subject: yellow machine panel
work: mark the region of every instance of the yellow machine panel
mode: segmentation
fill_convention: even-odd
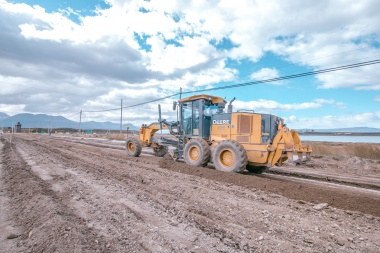
[[[211,126],[211,133],[210,137],[212,142],[212,145],[215,146],[221,141],[230,139],[240,143],[246,151],[248,159],[248,164],[257,165],[265,165],[268,163],[268,159],[270,148],[269,143],[262,144],[261,141],[262,130],[261,128],[262,122],[261,124],[262,119],[261,114],[247,113],[231,113],[231,119],[230,124],[215,124]]]

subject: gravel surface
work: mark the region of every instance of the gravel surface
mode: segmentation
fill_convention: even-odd
[[[0,145],[0,252],[301,252],[380,252],[380,192],[376,190],[363,190],[345,186],[322,184],[306,181],[283,180],[245,174],[233,174],[216,171],[211,168],[195,168],[174,161],[169,157],[159,158],[143,153],[141,157],[128,157],[124,150],[71,142],[39,135],[14,135],[11,143],[3,138]],[[372,171],[371,176],[380,175]]]

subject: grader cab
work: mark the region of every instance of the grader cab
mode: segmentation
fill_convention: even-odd
[[[188,164],[194,166],[205,166],[211,161],[217,170],[232,172],[240,172],[246,170],[256,173],[261,173],[268,167],[275,165],[281,166],[288,159],[293,160],[293,155],[297,154],[299,161],[310,160],[312,151],[311,147],[302,144],[297,131],[288,129],[284,123],[283,119],[271,114],[262,114],[251,111],[244,111],[232,112],[232,103],[234,99],[228,104],[223,98],[209,95],[197,95],[181,99],[172,107],[177,110],[178,122],[169,122],[162,120],[160,111],[159,122],[148,126],[144,125],[140,128],[139,140],[131,138],[127,139],[126,145],[128,154],[134,156],[140,155],[142,146],[152,146],[160,156],[167,152],[169,146],[174,146],[173,157],[177,159],[182,159]],[[154,133],[163,128],[167,128],[175,138],[175,140],[162,137],[158,138],[154,137]],[[224,111],[227,104],[227,112]]]

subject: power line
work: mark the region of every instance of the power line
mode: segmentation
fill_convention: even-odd
[[[78,112],[70,116],[65,117],[67,118],[70,118],[75,116],[79,114],[81,112]]]
[[[322,56],[314,58],[308,60],[304,60],[304,62],[312,62],[321,59],[330,57],[347,53],[354,51],[361,50],[371,47],[372,46],[367,46],[369,47],[365,47],[357,49],[346,51],[341,52],[334,54]],[[295,63],[290,63],[288,64],[287,64],[276,67],[275,68],[279,70],[282,69],[287,69],[295,65]],[[358,60],[359,59],[351,59],[349,60],[341,61],[337,64],[345,64],[350,62],[354,62]],[[380,54],[378,53],[371,56],[363,58],[362,56],[360,59],[360,60],[364,60],[380,56]],[[246,74],[244,75],[239,76],[241,77],[246,77],[252,75],[250,74]],[[310,66],[312,66],[312,64],[307,64]]]
[[[200,92],[218,90],[234,88],[253,85],[258,84],[271,82],[292,79],[302,77],[319,74],[327,73],[342,70],[354,68],[371,65],[378,64],[380,63],[380,59],[375,60],[358,63],[341,66],[330,68],[313,71],[307,72],[291,75],[275,78],[256,81],[248,82],[237,84],[219,87],[189,91],[182,92],[182,94],[198,93]],[[123,109],[130,108],[151,103],[166,99],[172,97],[180,95],[180,93],[176,93],[171,95],[170,95],[152,100],[132,105],[128,106],[122,107]],[[84,111],[87,112],[102,112],[120,110],[120,106],[119,108],[115,108],[111,109],[95,111]]]
[[[372,48],[372,46],[367,46],[365,47],[359,48],[351,50],[339,52],[334,54],[324,55],[317,57],[309,59],[305,59],[304,62],[313,62],[313,61],[325,58],[327,58],[339,55],[344,54],[355,51],[362,50],[369,48]],[[287,66],[296,65],[293,63],[291,64],[287,64],[276,68],[279,69],[286,68]],[[365,58],[359,58],[362,59],[367,59],[371,57],[367,57]],[[356,61],[356,59],[352,60],[352,59],[348,61]],[[307,64],[310,65],[311,67],[311,64]],[[346,60],[345,62],[347,62]],[[343,63],[342,61],[341,63]]]
[[[326,73],[331,72],[347,69],[355,68],[365,66],[376,64],[380,64],[380,59],[376,60],[370,61],[360,63],[352,64],[336,67],[325,69],[307,72],[286,76],[275,78],[256,81],[243,83],[238,84],[212,88],[199,90],[183,92],[182,94],[195,93],[206,91],[218,90],[225,89],[233,88],[258,84],[284,80],[297,78],[307,76]]]

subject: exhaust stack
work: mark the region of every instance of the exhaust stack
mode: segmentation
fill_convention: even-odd
[[[232,113],[232,109],[233,109],[232,103],[235,101],[236,97],[235,97],[229,102],[227,110],[227,113]]]

